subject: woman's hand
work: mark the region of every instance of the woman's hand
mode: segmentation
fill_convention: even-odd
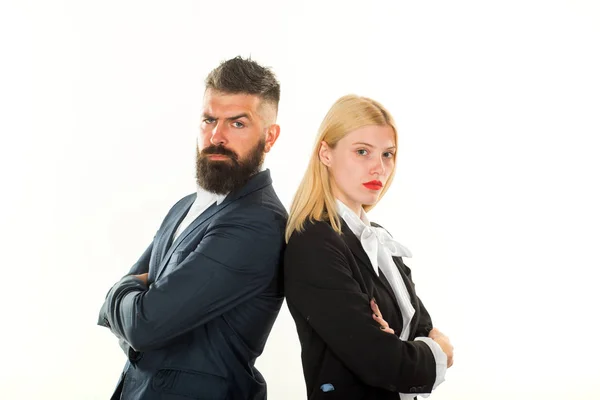
[[[447,367],[450,368],[453,364],[453,347],[450,342],[449,338],[436,328],[434,328],[429,332],[429,337],[439,344],[442,349],[447,356]]]
[[[374,298],[370,301],[371,308],[373,312],[374,313],[372,317],[376,321],[380,324],[380,329],[385,332],[388,333],[394,334],[396,332],[390,328],[388,324],[383,318],[380,311]]]

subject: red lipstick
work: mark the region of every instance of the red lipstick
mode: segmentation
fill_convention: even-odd
[[[383,186],[383,184],[378,180],[374,180],[369,182],[363,183],[364,184],[362,185],[371,190],[381,190]]]

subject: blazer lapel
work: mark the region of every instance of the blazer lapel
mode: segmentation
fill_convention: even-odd
[[[369,270],[375,277],[376,275],[372,265],[358,238],[354,234],[346,223],[346,222],[341,219],[342,227],[343,238],[346,243],[356,258],[362,262]]]
[[[379,271],[379,275],[376,274],[370,260],[365,252],[359,239],[354,234],[345,222],[346,221],[341,220],[342,226],[343,239],[359,262],[363,264],[372,276],[373,279],[381,282],[393,300],[396,311],[398,315],[402,315],[396,299],[395,295],[391,286],[380,269]]]
[[[420,317],[420,311],[418,305],[416,293],[413,285],[406,274],[404,272],[402,267],[403,263],[400,257],[393,257],[394,262],[399,271],[404,283],[409,294],[411,303],[415,311],[412,319],[410,325],[409,334],[409,338],[413,336],[418,325],[418,321]]]
[[[166,226],[162,229],[160,237],[156,248],[158,252],[155,258],[157,267],[161,265],[165,259],[165,257],[173,236],[177,228],[187,214],[190,208],[196,199],[196,195],[192,195],[189,199],[179,210],[175,212],[173,217],[167,222]],[[156,276],[157,276],[161,268],[158,268]]]
[[[177,248],[195,229],[201,225],[208,219],[227,205],[231,203],[229,202],[223,201],[219,206],[214,203],[210,206],[195,219],[177,238],[168,249],[163,256],[155,279],[158,279],[169,261],[173,253]],[[173,235],[176,228],[182,220],[184,218],[180,218],[169,237],[170,239]]]
[[[263,188],[271,184],[270,172],[268,169],[258,173],[251,178],[246,185],[236,192],[231,193],[218,205],[214,203],[198,216],[179,236],[169,248],[168,245],[175,231],[189,210],[195,198],[195,195],[192,201],[184,210],[175,223],[170,226],[168,240],[163,243],[164,251],[161,252],[162,256],[155,280],[158,279],[169,261],[173,253],[177,248],[190,234],[214,215],[237,200],[255,191]]]

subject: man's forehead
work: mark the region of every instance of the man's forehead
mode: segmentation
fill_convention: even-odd
[[[257,95],[245,94],[229,94],[215,91],[208,89],[205,94],[203,105],[203,112],[212,114],[216,116],[216,114],[224,114],[222,116],[235,115],[244,113],[252,115],[258,113],[260,104],[260,99]]]

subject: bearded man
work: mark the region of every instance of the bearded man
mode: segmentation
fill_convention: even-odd
[[[112,399],[141,400],[176,399],[266,399],[266,383],[254,364],[264,347],[283,300],[280,275],[287,213],[274,191],[269,171],[262,169],[263,160],[278,138],[281,129],[276,123],[280,90],[279,82],[271,71],[253,61],[237,57],[220,64],[207,76],[196,161],[197,192],[186,196],[174,205],[163,221],[152,243],[130,270],[109,292],[100,312],[98,324],[110,329],[117,338],[128,359]]]

